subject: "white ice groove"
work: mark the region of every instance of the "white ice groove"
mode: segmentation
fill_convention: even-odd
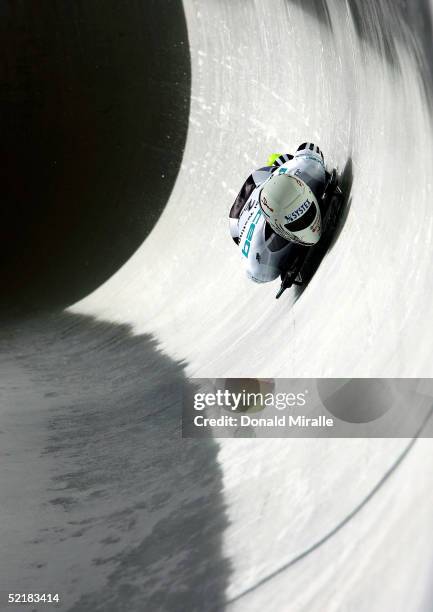
[[[170,357],[186,359],[188,376],[303,377],[432,376],[430,313],[433,306],[431,266],[433,252],[431,203],[432,127],[413,50],[414,43],[403,23],[396,44],[395,66],[389,64],[376,48],[359,39],[345,1],[327,0],[332,30],[293,3],[283,1],[184,0],[192,62],[192,94],[188,136],[181,170],[166,209],[148,239],[116,275],[70,310],[132,325],[135,333],[152,332]],[[234,567],[227,593],[230,609],[293,612],[390,611],[401,612],[430,610],[433,603],[429,583],[433,570],[433,501],[431,440],[419,440],[367,505],[317,550],[240,599],[235,598],[313,546],[342,521],[363,501],[408,445],[408,440],[232,440],[222,441],[219,457],[224,472],[224,492],[230,524],[224,535],[225,551]],[[329,165],[342,169],[350,156],[354,165],[350,212],[341,235],[296,305],[289,294],[279,301],[274,300],[276,285],[255,286],[243,276],[239,255],[228,235],[227,211],[245,176],[273,151],[292,151],[304,139],[319,143]]]

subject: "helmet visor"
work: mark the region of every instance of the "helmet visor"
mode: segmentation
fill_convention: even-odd
[[[303,230],[308,228],[314,221],[316,217],[317,211],[316,205],[312,202],[307,211],[302,215],[295,220],[291,222],[284,224],[284,226],[288,231],[295,232]]]

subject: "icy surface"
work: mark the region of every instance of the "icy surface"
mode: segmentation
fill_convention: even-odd
[[[392,64],[371,44],[359,38],[345,4],[336,1],[328,5],[333,30],[290,2],[275,1],[271,11],[261,2],[236,3],[187,1],[186,8],[193,65],[192,105],[188,140],[180,176],[160,222],[143,246],[115,277],[72,310],[131,323],[137,332],[148,331],[155,333],[166,352],[187,359],[191,376],[432,376],[433,368],[425,326],[433,301],[430,276],[432,254],[431,177],[432,157],[430,117],[409,31],[395,38],[395,56]],[[273,300],[278,284],[254,286],[245,277],[238,253],[228,235],[227,211],[246,175],[274,150],[292,150],[303,140],[315,140],[324,151],[327,164],[343,170],[351,159],[353,178],[347,220],[336,243],[305,292],[292,309],[289,296],[279,301]]]
[[[329,0],[321,16],[287,1],[185,0],[192,59],[192,100],[189,133],[181,171],[164,214],[145,243],[113,278],[70,311],[105,321],[131,325],[135,334],[151,333],[169,358],[186,360],[188,376],[303,377],[432,376],[430,315],[433,305],[431,270],[432,255],[431,174],[433,155],[430,118],[419,61],[422,45],[390,1],[384,20],[375,14],[376,2],[350,3]],[[231,569],[225,593],[235,610],[404,612],[431,610],[433,503],[431,442],[402,440],[241,440],[221,442],[218,455],[228,522],[224,529],[224,551]],[[329,165],[343,170],[351,163],[353,176],[346,219],[340,237],[297,302],[293,293],[274,301],[277,285],[255,286],[246,279],[228,232],[227,211],[246,175],[275,151],[291,151],[306,139],[319,144]],[[154,589],[165,589],[165,566],[155,570]],[[363,12],[356,14],[348,8],[358,5]]]
[[[132,324],[136,332],[151,331],[169,355],[186,359],[191,376],[432,376],[433,368],[428,321],[433,299],[430,269],[432,256],[431,173],[432,162],[431,125],[411,33],[397,19],[393,22],[395,50],[392,63],[376,45],[359,37],[347,5],[333,0],[327,6],[332,28],[294,4],[276,1],[270,10],[265,3],[185,1],[193,64],[192,105],[188,140],[180,176],[166,210],[149,239],[121,271],[102,288],[72,310]],[[279,441],[223,442],[220,453],[230,524],[225,537],[226,549],[234,567],[227,597],[234,598],[314,545],[339,524],[365,498],[407,445],[409,441]],[[421,610],[430,568],[433,497],[428,474],[432,465],[428,441],[414,445],[404,463],[359,514],[319,549],[234,604],[238,609],[309,610]],[[305,292],[295,304],[292,294],[277,302],[272,298],[277,286],[254,286],[245,278],[227,230],[227,211],[244,177],[273,151],[292,151],[303,140],[315,140],[324,151],[328,164],[342,170],[351,159],[353,176],[346,222],[338,239]]]

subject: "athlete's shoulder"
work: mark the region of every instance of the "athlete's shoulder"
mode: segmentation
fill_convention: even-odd
[[[303,142],[298,148],[295,154],[296,157],[314,154],[320,156],[323,162],[324,158],[323,153],[318,146],[313,143],[309,142]]]
[[[270,166],[264,166],[264,167],[254,170],[245,181],[234,202],[230,210],[229,217],[237,219],[240,215],[247,202],[256,188],[269,178],[275,168]]]
[[[273,168],[281,166],[289,161],[294,157],[292,154],[288,153],[275,153],[270,155],[267,162],[269,166],[273,166]]]

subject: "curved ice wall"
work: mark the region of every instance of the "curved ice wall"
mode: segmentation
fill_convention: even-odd
[[[163,348],[188,360],[190,375],[333,376],[427,376],[431,374],[430,346],[425,337],[425,323],[430,307],[431,220],[430,215],[431,124],[425,92],[425,74],[419,68],[422,41],[391,5],[379,12],[374,4],[358,4],[361,16],[343,2],[329,2],[318,17],[296,3],[278,1],[270,8],[263,3],[185,2],[192,61],[191,110],[188,137],[180,175],[165,211],[148,240],[114,279],[75,309],[130,321],[137,331],[150,330],[157,335]],[[245,176],[274,150],[291,150],[307,137],[320,143],[329,166],[337,166],[341,172],[351,163],[350,209],[342,234],[300,300],[291,309],[287,299],[276,303],[272,298],[276,287],[254,287],[245,279],[237,253],[227,236],[227,210]]]
[[[430,263],[433,249],[431,206],[432,137],[429,102],[430,80],[429,6],[414,10],[390,2],[274,2],[214,0],[184,0],[192,70],[191,106],[187,140],[181,169],[167,205],[156,226],[137,252],[99,289],[70,308],[67,317],[83,317],[90,333],[74,334],[73,318],[62,324],[76,342],[75,356],[94,354],[102,369],[116,369],[116,355],[129,354],[124,334],[98,338],[98,325],[131,330],[128,338],[154,337],[158,351],[192,376],[294,377],[431,376],[429,315],[432,302]],[[149,592],[162,609],[176,609],[176,599],[167,599],[167,592],[188,592],[188,609],[215,609],[299,611],[429,610],[431,605],[432,517],[431,456],[429,440],[223,440],[207,454],[209,481],[183,493],[179,486],[166,497],[170,483],[161,470],[154,480],[147,530],[164,544],[159,563],[143,564],[143,557],[104,556],[98,547],[78,546],[84,568],[94,567],[97,553],[103,556],[94,580],[86,579],[78,589],[66,580],[72,600],[82,595],[75,609],[95,609],[106,582],[113,599],[104,601],[104,611],[122,598],[138,610]],[[348,199],[341,233],[302,296],[289,294],[277,302],[273,297],[276,286],[254,286],[244,277],[238,253],[228,237],[227,211],[245,176],[274,150],[291,150],[306,139],[319,143],[330,166],[337,166],[344,176]],[[189,534],[201,542],[211,533],[212,549],[182,560],[181,547],[171,562],[168,551],[184,522],[166,521],[170,508],[186,518]],[[137,384],[153,352],[137,352],[137,365],[119,366],[116,381],[119,402],[140,401]],[[167,366],[147,375],[159,385],[148,406],[171,406],[159,384]],[[193,520],[188,500],[205,509],[204,524]],[[186,458],[183,468],[192,482],[201,467]],[[123,536],[113,545],[125,553],[134,544]],[[123,441],[117,439],[106,455],[117,457]],[[130,528],[134,537],[144,537],[140,520]],[[80,382],[88,360],[84,358],[75,375]],[[100,403],[106,387],[102,382],[93,400]],[[83,573],[75,567],[69,574],[80,582]],[[124,489],[126,498],[135,488],[133,478]],[[166,459],[167,475],[178,459]],[[151,463],[152,445],[142,464]],[[132,581],[136,590],[120,589]],[[191,458],[199,446],[190,445]],[[219,511],[211,513],[212,499]],[[76,465],[73,452],[67,460]]]

